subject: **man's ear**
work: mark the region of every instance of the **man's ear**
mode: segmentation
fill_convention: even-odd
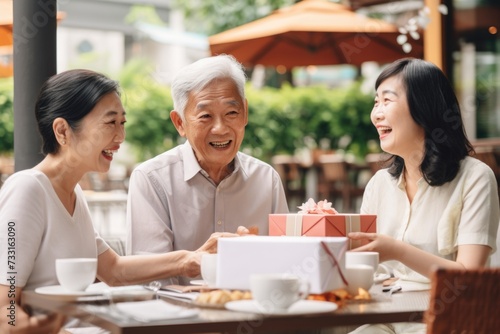
[[[180,115],[177,111],[173,110],[170,113],[170,118],[172,122],[177,130],[180,136],[185,137],[185,131],[183,121]]]
[[[52,124],[54,134],[56,138],[56,139],[60,145],[64,145],[70,141],[71,137],[69,131],[70,131],[70,127],[66,120],[60,117],[57,117],[53,122],[53,126]]]

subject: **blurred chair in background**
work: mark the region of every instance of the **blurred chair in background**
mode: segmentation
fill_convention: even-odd
[[[295,208],[305,202],[306,191],[305,184],[305,174],[298,159],[290,155],[274,155],[272,159],[271,163],[280,176],[282,181],[287,199],[290,212],[296,212]]]
[[[489,166],[493,171],[495,175],[497,181],[497,185],[499,188],[499,198],[500,196],[500,151],[497,149],[496,151],[493,147],[485,146],[475,147],[475,153],[474,157],[480,160]]]
[[[433,274],[429,309],[425,315],[425,319],[428,334],[455,333],[498,333],[500,329],[500,268],[485,268],[474,270],[461,270],[439,269]]]
[[[386,153],[370,153],[365,156],[365,160],[371,171],[373,175],[374,174],[379,170],[388,167],[392,161],[391,155],[390,155]]]
[[[326,154],[318,157],[318,161],[320,170],[318,184],[319,201],[325,199],[333,203],[333,205],[339,212],[346,213],[357,211],[354,201],[358,198],[362,197],[364,190],[364,186],[359,186],[357,178],[359,174],[367,166],[362,166],[355,163],[346,161],[344,156],[340,154]],[[341,208],[335,204],[337,199],[341,199],[342,204]]]

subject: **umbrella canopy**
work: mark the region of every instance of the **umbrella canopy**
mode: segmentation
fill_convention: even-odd
[[[13,42],[13,0],[0,0],[0,47],[5,46],[12,46]],[[58,23],[64,17],[64,13],[58,11],[57,16]]]
[[[12,30],[13,26],[13,22],[12,18],[13,14],[12,7],[12,2],[8,1],[0,1],[0,46],[12,45],[13,43]]]
[[[13,75],[13,61],[12,57],[13,51],[13,0],[0,0],[0,78],[5,77],[9,77]],[[58,23],[64,17],[64,13],[58,11],[57,16]]]
[[[423,48],[422,44],[413,45],[413,50],[409,53],[405,53],[397,42],[399,32],[397,27],[384,21],[365,17],[353,12],[349,7],[324,0],[304,0],[291,6],[280,9],[263,18],[209,37],[210,48],[212,55],[221,54],[231,54],[246,66],[260,64],[268,66],[283,66],[290,68],[297,66],[346,64],[359,65],[366,61],[376,61],[380,63],[390,62],[402,57],[409,56],[421,58],[423,54]]]

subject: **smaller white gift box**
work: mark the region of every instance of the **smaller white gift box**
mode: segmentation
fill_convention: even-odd
[[[246,236],[248,237],[218,238],[218,253],[216,285],[218,288],[248,290],[250,286],[249,281],[250,275],[262,273],[284,273],[298,276],[308,280],[310,285],[310,293],[318,294],[345,287],[345,280],[343,273],[345,266],[345,252],[348,246],[348,239],[344,237],[312,237],[290,236]]]

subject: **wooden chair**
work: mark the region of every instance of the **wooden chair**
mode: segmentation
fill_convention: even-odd
[[[455,333],[459,334],[487,334],[500,332],[500,268],[485,268],[476,270],[451,270],[439,269],[433,274],[429,308],[424,317],[427,327],[427,334]]]
[[[388,167],[392,161],[391,157],[392,156],[386,153],[370,153],[365,156],[365,160],[371,171],[373,175],[374,174],[379,170]]]
[[[318,187],[318,191],[320,196],[319,200],[327,199],[333,203],[336,197],[342,199],[342,209],[338,211],[345,213],[354,211],[353,202],[354,199],[363,195],[364,187],[358,187],[356,183],[356,176],[351,174],[351,164],[345,160],[343,156],[338,154],[327,154],[319,156],[318,160],[320,168]]]
[[[304,202],[306,194],[304,174],[298,161],[292,155],[277,155],[272,157],[271,163],[280,176],[281,178],[289,206],[290,209]]]
[[[497,185],[499,193],[500,198],[500,164],[498,160],[500,156],[500,153],[492,147],[485,146],[487,147],[479,147],[475,148],[476,155],[472,156],[488,165],[493,171],[495,175],[497,181]]]

